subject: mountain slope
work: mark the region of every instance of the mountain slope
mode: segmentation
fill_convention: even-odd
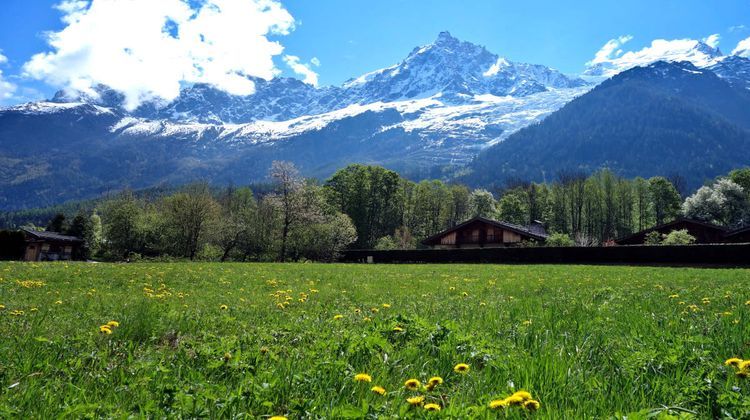
[[[625,176],[648,176],[680,173],[693,186],[738,166],[746,165],[750,158],[750,91],[734,87],[708,70],[700,70],[689,63],[674,63],[658,62],[649,66],[628,70],[603,83],[565,106],[540,123],[521,130],[502,142],[483,151],[471,165],[472,173],[465,178],[473,184],[501,183],[503,179],[520,178],[540,180],[553,178],[559,171],[571,169],[589,171],[607,167]]]

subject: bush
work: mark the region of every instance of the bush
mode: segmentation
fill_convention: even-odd
[[[662,240],[662,235],[658,232],[656,231],[652,231],[645,235],[644,244],[647,245],[660,245]]]
[[[683,229],[684,230],[675,230],[664,236],[662,243],[664,245],[687,245],[695,243],[696,239],[695,237],[689,234],[687,230]]]
[[[575,243],[567,234],[561,233],[553,233],[547,238],[546,245],[552,247],[570,247],[575,245]]]

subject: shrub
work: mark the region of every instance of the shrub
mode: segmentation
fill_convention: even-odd
[[[575,245],[575,243],[567,234],[561,233],[553,233],[547,238],[546,245],[552,247],[570,247]]]
[[[695,237],[689,234],[687,230],[683,229],[681,230],[675,230],[664,236],[662,243],[664,245],[687,245],[695,243],[696,239]]]
[[[662,240],[662,236],[659,232],[655,231],[652,231],[645,235],[644,244],[649,245],[660,245]]]

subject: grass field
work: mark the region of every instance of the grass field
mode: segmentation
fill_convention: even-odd
[[[561,266],[243,264],[40,264],[2,263],[0,275],[0,418],[17,418],[163,416],[257,418],[284,416],[291,418],[433,417],[460,418],[623,418],[750,417],[750,386],[725,359],[750,355],[750,270]],[[516,406],[517,399],[504,400],[508,407],[489,408],[519,390],[527,390],[540,405]],[[433,375],[444,381],[428,390],[424,386]],[[410,391],[403,386],[409,378],[423,384]],[[423,395],[422,404],[411,405],[406,399]],[[453,371],[461,362],[469,366],[467,373]],[[370,390],[374,386],[384,387],[384,396]],[[100,328],[113,320],[120,326]]]

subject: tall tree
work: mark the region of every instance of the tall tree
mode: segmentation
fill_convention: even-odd
[[[170,227],[176,251],[183,256],[194,259],[200,244],[201,239],[208,229],[208,225],[216,220],[220,212],[219,206],[212,196],[207,184],[197,184],[189,187],[186,191],[172,195],[164,201],[164,210],[168,226]]]
[[[649,191],[652,202],[652,207],[654,210],[656,224],[660,225],[672,220],[679,216],[681,209],[681,199],[679,194],[675,187],[665,177],[654,177],[649,179]]]

